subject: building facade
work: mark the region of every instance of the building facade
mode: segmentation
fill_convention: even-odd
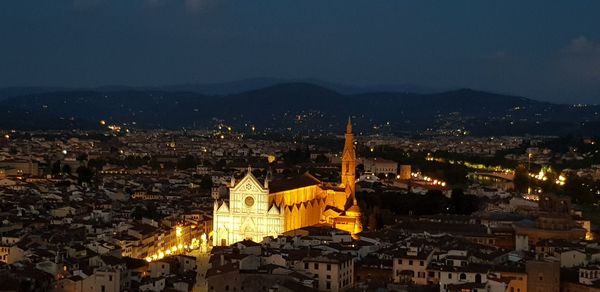
[[[354,262],[352,256],[344,254],[328,254],[315,257],[310,257],[304,258],[301,262],[297,264],[296,268],[313,275],[314,279],[318,281],[316,286],[319,291],[343,291],[353,286],[354,284]]]
[[[269,191],[267,183],[263,186],[252,174],[249,170],[247,175],[238,183],[232,182],[229,205],[223,202],[222,204],[215,203],[214,210],[213,225],[213,245],[228,245],[246,239],[257,241],[261,241],[265,236],[276,236],[284,232],[284,215],[276,204],[269,204]]]
[[[406,249],[399,250],[393,259],[393,283],[406,284],[428,285],[427,268],[432,259],[434,251],[433,249],[426,249],[419,247],[410,247]]]
[[[374,173],[375,174],[392,174],[396,175],[398,172],[398,164],[397,162],[381,158],[367,158],[362,161],[365,171]],[[410,177],[410,171],[409,174]]]
[[[229,187],[229,203],[218,200],[214,202],[212,244],[224,246],[247,239],[259,242],[265,237],[271,236],[275,237],[287,231],[321,223],[329,224],[338,229],[347,231],[354,235],[362,231],[361,218],[361,212],[355,197],[356,167],[356,156],[351,122],[349,119],[346,131],[344,148],[342,156],[341,182],[338,186],[322,182],[308,173],[295,178],[270,182],[266,179],[264,183],[259,182],[249,168],[246,176],[237,182],[233,178]]]

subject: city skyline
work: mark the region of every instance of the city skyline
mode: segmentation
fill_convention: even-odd
[[[24,0],[0,2],[0,249],[0,290],[8,292],[35,291],[62,292],[256,292],[413,292],[600,292],[600,48],[599,1],[583,0],[555,3],[538,0],[525,1],[293,0],[263,1],[235,0]]]

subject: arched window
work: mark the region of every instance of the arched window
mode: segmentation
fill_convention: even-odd
[[[481,280],[481,275],[479,274],[478,273],[475,277],[475,282],[477,283],[481,283],[482,279]]]
[[[466,280],[466,274],[465,273],[461,273],[459,277],[460,280]]]

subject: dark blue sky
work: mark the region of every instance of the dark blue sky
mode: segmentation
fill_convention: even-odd
[[[349,84],[416,84],[438,88],[465,87],[517,94],[549,101],[600,103],[600,0],[552,1],[515,1],[339,0],[238,0],[9,0],[0,2],[0,86],[30,85],[73,86],[91,86],[112,84],[133,85],[154,85],[221,82],[255,77],[314,78]]]

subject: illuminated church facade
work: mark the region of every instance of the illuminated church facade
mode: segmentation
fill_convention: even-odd
[[[213,245],[229,245],[236,242],[247,239],[259,242],[265,237],[270,236],[275,237],[287,231],[317,224],[327,224],[341,230],[347,231],[354,235],[362,231],[361,212],[355,197],[356,165],[356,155],[351,123],[349,119],[346,131],[344,148],[342,156],[341,175],[341,183],[337,185],[322,182],[308,173],[292,179],[270,182],[266,180],[262,183],[249,171],[240,181],[236,182],[232,179],[230,186],[229,203],[217,200],[214,204],[213,217]]]

